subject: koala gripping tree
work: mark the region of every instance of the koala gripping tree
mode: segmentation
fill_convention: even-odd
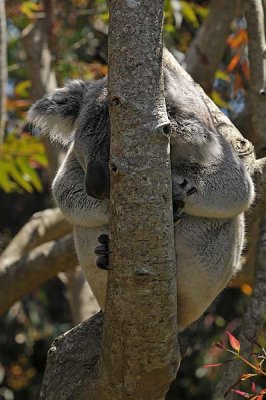
[[[99,342],[97,322],[88,323],[73,331],[62,345],[80,354],[81,365],[86,364],[86,377],[82,376],[76,365],[70,365],[72,384],[66,378],[66,374],[54,365],[64,362],[60,354],[60,342],[55,342],[51,349],[41,394],[41,398],[47,400],[58,398],[70,399],[125,400],[163,400],[170,385],[176,375],[179,363],[179,351],[177,339],[177,314],[176,269],[172,205],[169,126],[164,97],[162,69],[162,40],[163,0],[148,2],[136,0],[110,0],[109,53],[109,100],[111,127],[111,154],[110,169],[111,173],[110,228],[111,269],[109,273],[101,356],[96,349]],[[78,335],[87,334],[87,347],[80,350]],[[77,374],[77,384],[73,386],[73,374]],[[66,382],[64,389],[61,382]]]

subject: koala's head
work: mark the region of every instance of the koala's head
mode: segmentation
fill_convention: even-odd
[[[110,152],[109,148],[110,144],[110,133],[108,109],[107,96],[107,80],[103,79],[95,82],[84,82],[80,80],[69,81],[65,87],[57,89],[51,94],[45,96],[34,104],[28,112],[28,119],[54,142],[60,143],[65,146],[73,143],[75,154],[85,174],[85,180],[86,190],[89,195],[99,199],[103,199],[109,196],[109,167],[108,167]]]

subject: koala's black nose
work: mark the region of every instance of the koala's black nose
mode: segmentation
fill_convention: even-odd
[[[109,168],[107,163],[101,160],[102,161],[91,161],[87,164],[87,168],[86,172],[85,181],[86,192],[88,195],[100,200],[109,199],[110,197],[110,177]]]

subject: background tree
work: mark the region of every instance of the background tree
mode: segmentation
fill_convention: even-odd
[[[5,1],[1,0],[0,5],[0,143],[2,143],[4,139],[5,126],[6,122],[6,96],[7,74],[7,45],[6,26],[6,22]]]

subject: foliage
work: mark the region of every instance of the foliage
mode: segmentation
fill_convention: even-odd
[[[6,193],[10,193],[12,191],[19,191],[21,187],[27,192],[31,193],[34,189],[40,192],[43,190],[43,186],[39,176],[35,168],[46,167],[48,163],[43,144],[39,137],[35,137],[27,135],[21,135],[19,138],[15,135],[9,134],[3,145],[0,146],[0,186]]]
[[[266,358],[266,353],[265,348],[256,341],[255,337],[249,339],[250,343],[258,348],[258,352],[251,353],[249,359],[248,359],[241,354],[241,347],[240,343],[233,334],[228,331],[226,333],[229,339],[230,348],[226,346],[221,339],[216,345],[216,346],[226,352],[234,356],[234,357],[222,363],[210,364],[205,365],[205,368],[214,367],[219,367],[235,359],[241,361],[244,365],[250,369],[246,373],[242,373],[238,379],[226,392],[224,396],[226,398],[229,393],[233,392],[245,398],[252,400],[263,400],[265,394],[266,398],[266,386],[263,388],[255,385],[254,379],[257,377],[263,377],[265,383],[266,375],[266,370],[262,368]],[[244,391],[245,390],[238,386],[243,382],[248,381],[252,379],[251,387],[250,389],[251,393]],[[254,361],[250,360],[254,357]]]

